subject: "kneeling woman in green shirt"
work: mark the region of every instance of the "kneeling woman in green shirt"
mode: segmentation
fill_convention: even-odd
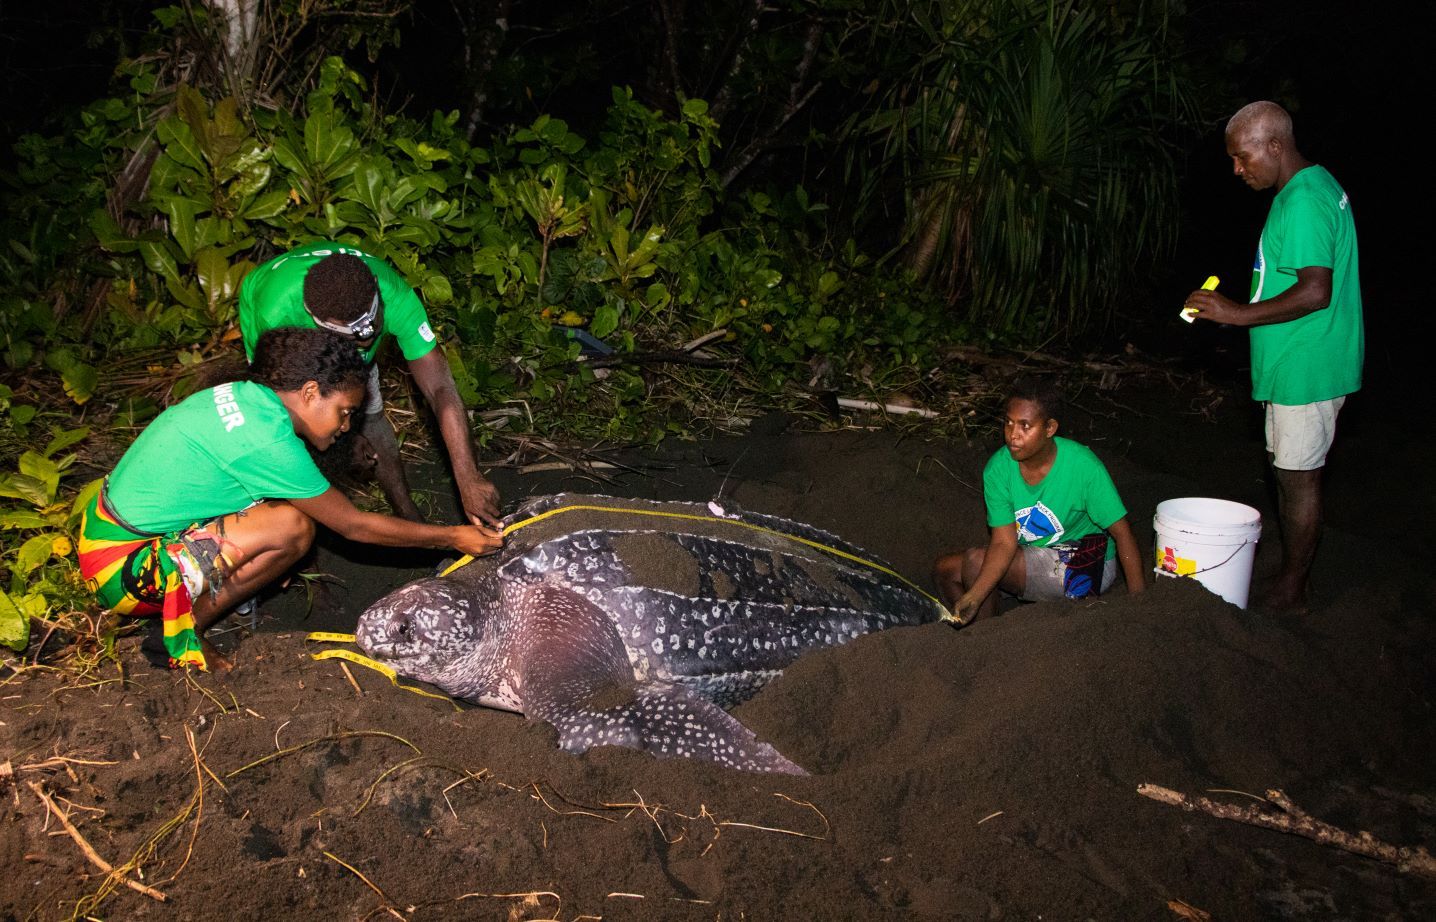
[[[170,666],[228,667],[201,638],[204,631],[232,608],[287,571],[311,546],[317,522],[351,540],[382,545],[446,548],[480,556],[502,545],[498,531],[473,525],[437,526],[359,510],[318,471],[304,443],[323,452],[346,430],[365,399],[368,371],[352,340],[322,329],[279,328],[266,332],[258,342],[248,380],[201,390],[160,414],[132,444],[84,512],[79,552],[81,571],[104,606],[122,615],[161,615]]]
[[[1077,442],[1056,436],[1061,400],[1055,389],[1029,379],[1016,382],[1005,405],[1004,438],[1007,446],[994,454],[984,469],[984,495],[990,530],[989,545],[939,557],[934,568],[934,580],[943,599],[961,623],[994,614],[998,587],[1028,602],[1094,596],[1106,591],[1114,581],[1119,559],[1130,593],[1145,589],[1143,558],[1138,549],[1124,507],[1106,468],[1091,450]]]

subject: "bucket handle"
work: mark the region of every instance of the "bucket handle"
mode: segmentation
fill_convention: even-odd
[[[1216,569],[1224,565],[1229,562],[1249,544],[1254,544],[1257,542],[1248,542],[1244,541],[1225,559],[1217,564],[1200,569],[1188,574],[1176,574],[1163,570],[1159,567],[1154,569],[1154,572],[1175,576],[1193,577]]]

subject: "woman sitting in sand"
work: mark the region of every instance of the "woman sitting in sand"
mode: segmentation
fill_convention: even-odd
[[[1005,404],[1004,435],[1006,446],[994,454],[984,469],[984,494],[990,530],[989,544],[940,557],[934,565],[934,579],[941,596],[959,621],[966,622],[995,614],[997,587],[1029,602],[1101,595],[1112,585],[1119,559],[1130,593],[1145,589],[1143,563],[1120,497],[1104,465],[1088,447],[1056,435],[1062,398],[1053,387],[1026,378],[1015,383]]]
[[[352,340],[322,329],[280,328],[266,332],[258,341],[248,379],[199,391],[159,415],[134,442],[84,511],[79,552],[81,571],[102,604],[121,615],[162,615],[164,645],[171,666],[229,667],[201,635],[224,614],[281,575],[310,548],[317,521],[350,540],[381,545],[450,548],[464,554],[486,554],[501,545],[499,532],[471,525],[437,526],[359,510],[319,472],[304,443],[323,452],[350,426],[352,416],[364,402],[369,372]]]

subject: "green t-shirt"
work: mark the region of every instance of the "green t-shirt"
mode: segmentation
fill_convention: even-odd
[[[371,363],[386,335],[395,336],[405,359],[411,361],[425,355],[435,347],[436,340],[421,302],[402,276],[386,262],[350,246],[321,241],[294,249],[255,268],[243,279],[239,299],[239,320],[247,358],[252,360],[256,342],[262,333],[274,328],[290,326],[314,329],[317,325],[303,303],[303,285],[309,269],[323,258],[340,253],[355,256],[366,264],[377,281],[383,307],[382,328],[374,343],[362,352],[365,363]]]
[[[1058,453],[1048,474],[1036,486],[1027,484],[1022,477],[1019,464],[1005,446],[995,453],[985,467],[983,479],[989,526],[994,527],[1016,524],[1019,544],[1044,547],[1073,541],[1102,532],[1127,514],[1112,480],[1104,465],[1088,447],[1060,436],[1053,439]],[[1116,549],[1109,539],[1105,559],[1113,559]]]
[[[277,393],[262,385],[246,381],[201,390],[160,414],[135,440],[108,479],[107,494],[112,507],[129,525],[145,531],[162,534],[238,511],[261,499],[302,499],[320,495],[331,486],[315,465]]]
[[[1358,266],[1358,248],[1353,216],[1347,195],[1327,170],[1315,164],[1296,173],[1275,197],[1261,235],[1253,273],[1251,302],[1269,300],[1291,287],[1297,281],[1297,269],[1322,266],[1333,270],[1331,300],[1327,307],[1291,321],[1250,328],[1253,399],[1284,405],[1303,405],[1342,396],[1359,390],[1364,356],[1364,336]]]

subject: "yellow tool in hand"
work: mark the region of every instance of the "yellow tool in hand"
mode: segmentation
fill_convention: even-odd
[[[1182,320],[1188,323],[1194,322],[1195,317],[1200,311],[1194,308],[1183,308],[1179,315]],[[1200,288],[1210,291],[1216,289],[1219,283],[1219,277],[1215,276],[1209,276]]]

